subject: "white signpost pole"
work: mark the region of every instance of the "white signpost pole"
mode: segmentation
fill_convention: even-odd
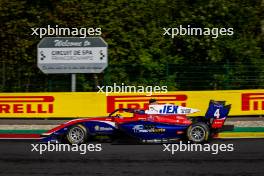
[[[76,74],[71,74],[71,91],[74,92],[76,91]]]

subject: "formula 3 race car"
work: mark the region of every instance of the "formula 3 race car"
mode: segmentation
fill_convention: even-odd
[[[95,140],[101,140],[106,139],[107,141],[111,141],[122,138],[130,138],[142,143],[166,143],[181,140],[188,140],[195,143],[202,143],[208,141],[212,135],[215,135],[222,128],[232,105],[225,105],[225,101],[215,101],[211,100],[204,117],[196,117],[190,118],[186,115],[200,111],[196,109],[168,104],[149,105],[149,110],[127,109],[117,109],[106,117],[97,117],[93,118],[77,119],[69,121],[41,135],[44,142],[56,142],[76,144],[84,143]],[[119,114],[115,114],[121,111],[131,113],[132,113],[133,117],[123,117]]]

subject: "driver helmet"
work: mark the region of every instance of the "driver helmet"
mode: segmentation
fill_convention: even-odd
[[[152,105],[158,104],[157,100],[153,98],[149,100],[149,104]]]

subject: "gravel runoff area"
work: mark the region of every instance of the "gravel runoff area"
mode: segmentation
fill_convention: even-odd
[[[53,128],[60,124],[64,123],[65,122],[69,120],[33,120],[25,119],[27,120],[13,119],[0,119],[0,130],[40,130],[38,129],[44,130],[48,130]],[[235,118],[227,119],[226,123],[224,124],[229,125],[233,125],[236,127],[264,127],[264,119],[263,117],[257,118]]]

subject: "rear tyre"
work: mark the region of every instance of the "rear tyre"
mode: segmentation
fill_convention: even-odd
[[[208,140],[210,131],[208,126],[204,123],[200,122],[193,124],[192,125],[188,127],[187,132],[187,137],[189,141],[196,143],[202,143],[207,141]]]
[[[78,125],[72,126],[67,132],[66,137],[67,141],[71,144],[81,144],[86,142],[87,140],[87,134],[88,136],[87,130],[83,125],[79,124]]]

